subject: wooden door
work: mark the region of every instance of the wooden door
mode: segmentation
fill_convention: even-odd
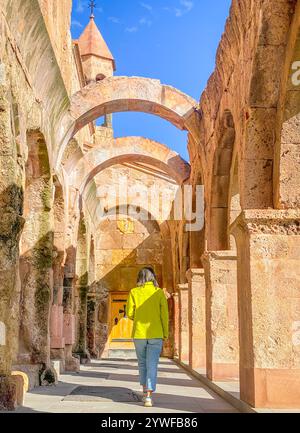
[[[109,345],[110,349],[133,349],[134,347],[133,341],[131,337],[132,333],[133,325],[133,321],[127,318],[126,312],[127,304],[126,306],[129,293],[115,293],[111,294],[110,309],[110,332]]]

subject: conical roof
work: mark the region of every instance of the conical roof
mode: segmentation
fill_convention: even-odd
[[[93,15],[91,15],[89,23],[80,37],[78,41],[79,46],[80,50],[82,56],[93,55],[106,59],[113,61],[114,69],[116,69],[115,65],[115,61],[113,56],[107,45],[98,28],[95,22]]]

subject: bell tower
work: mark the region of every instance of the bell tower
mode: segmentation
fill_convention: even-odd
[[[95,22],[94,10],[96,6],[94,0],[90,1],[91,14],[89,23],[81,35],[78,41],[81,55],[84,73],[87,84],[94,81],[101,81],[106,78],[112,77],[116,68],[115,60],[101,33]],[[103,126],[112,127],[112,115],[105,115],[105,122]]]

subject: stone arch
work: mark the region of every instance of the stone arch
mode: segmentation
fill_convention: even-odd
[[[42,134],[37,130],[27,132],[28,158],[26,164],[25,173],[24,210],[25,225],[20,241],[20,273],[21,285],[20,318],[19,348],[18,363],[25,364],[50,365],[50,343],[49,320],[53,286],[52,277],[53,236],[52,209],[52,178],[50,174],[50,168],[46,143]]]
[[[257,18],[258,29],[255,44],[253,60],[251,64],[249,94],[246,94],[248,105],[243,111],[243,118],[245,139],[240,160],[241,178],[241,199],[243,209],[265,209],[274,207],[274,174],[276,170],[275,148],[276,142],[276,131],[278,124],[278,110],[281,110],[280,89],[283,78],[285,53],[288,49],[288,37],[296,2],[283,1],[275,2],[262,2],[257,10],[259,14]]]
[[[180,184],[181,184],[190,177],[190,165],[177,153],[173,151],[165,145],[153,140],[142,137],[122,137],[114,140],[113,146],[108,148],[103,147],[94,149],[85,154],[80,156],[75,164],[68,164],[68,173],[79,171],[80,173],[80,167],[85,163],[94,168],[97,166],[117,157],[121,157],[129,155],[136,155],[136,158],[143,157],[150,157],[154,160],[158,161],[158,164],[164,169]],[[71,158],[74,158],[73,153]]]
[[[157,273],[159,284],[163,287],[167,287],[164,272],[164,255],[168,254],[169,248],[164,252],[165,245],[164,241],[168,231],[164,223],[160,224],[146,209],[141,209],[142,219],[138,219],[128,215],[128,204],[126,203],[109,208],[106,215],[99,223],[97,229],[97,244],[96,253],[98,266],[97,269],[97,278],[98,296],[99,301],[98,312],[99,320],[96,346],[99,353],[108,352],[112,348],[109,337],[111,328],[110,322],[108,317],[109,309],[109,292],[115,292],[126,293],[136,285],[136,281],[137,275],[140,269],[145,266],[152,266]]]
[[[161,84],[159,80],[137,77],[109,77],[100,82],[93,82],[80,91],[73,95],[69,112],[66,115],[62,123],[61,133],[63,134],[60,139],[61,147],[58,153],[56,164],[59,165],[66,146],[68,142],[79,130],[92,121],[106,114],[111,114],[115,112],[133,111],[138,112],[144,112],[159,116],[172,123],[178,128],[182,130],[189,130],[192,134],[197,135],[198,131],[198,121],[197,102],[177,89]]]
[[[231,171],[236,135],[234,121],[231,111],[227,110],[223,114],[221,126],[218,137],[218,145],[215,152],[211,185],[210,197],[208,242],[208,249],[214,251],[225,250],[229,250],[229,213],[228,209]]]
[[[98,222],[97,232],[101,234],[102,230],[107,230],[107,221],[114,222],[118,221],[123,218],[133,221],[143,226],[149,235],[149,239],[142,242],[142,248],[149,248],[153,242],[156,243],[156,240],[150,238],[155,237],[158,232],[161,237],[162,247],[166,252],[170,251],[171,246],[170,229],[168,221],[158,221],[153,214],[152,214],[147,210],[143,208],[140,209],[140,215],[138,219],[128,213],[129,204],[120,204],[107,210],[107,214]],[[162,254],[162,265],[168,267],[168,270],[165,274],[163,268],[162,271],[161,278],[165,288],[172,291],[172,275],[170,274],[171,268],[170,263],[170,255]],[[128,228],[124,228],[124,233],[125,233]],[[96,279],[99,280],[99,274]],[[118,230],[122,231],[123,227]],[[96,246],[99,247],[99,242]],[[133,234],[130,231],[129,234]],[[100,242],[102,241],[98,238]]]
[[[170,170],[166,164],[162,163],[151,157],[143,155],[127,154],[128,155],[123,155],[115,157],[95,167],[86,177],[81,186],[80,194],[82,198],[82,196],[90,183],[100,172],[112,166],[119,164],[136,162],[148,164],[158,168],[162,170],[171,176],[175,181],[180,179],[174,172]],[[172,176],[176,176],[176,179]]]

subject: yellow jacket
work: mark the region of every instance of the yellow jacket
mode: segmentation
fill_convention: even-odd
[[[128,318],[134,321],[132,336],[133,339],[159,339],[157,338],[167,339],[169,332],[169,317],[167,300],[163,290],[155,287],[153,283],[149,282],[143,286],[132,289],[129,295],[127,306],[127,314]]]

